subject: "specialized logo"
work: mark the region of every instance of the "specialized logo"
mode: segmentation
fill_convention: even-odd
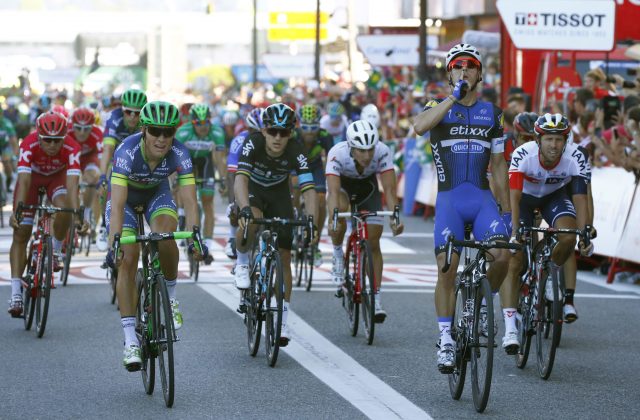
[[[457,126],[452,126],[450,129],[450,135],[474,136],[479,137],[488,137],[490,128],[489,127],[483,128],[485,127],[479,127]]]
[[[494,219],[491,223],[490,226],[490,230],[491,228],[493,232],[496,233],[496,230],[499,225],[499,221]]]
[[[461,120],[464,120],[465,118],[464,114],[463,114],[460,112],[455,112],[456,117]]]
[[[443,238],[447,239],[451,234],[452,233],[450,229],[447,226],[441,233],[443,237]]]
[[[249,156],[250,152],[254,149],[254,146],[252,140],[248,140],[250,141],[245,142],[242,149],[242,155],[245,156]]]

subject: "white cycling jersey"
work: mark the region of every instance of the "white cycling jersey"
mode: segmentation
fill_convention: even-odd
[[[325,130],[334,137],[334,142],[342,141],[345,140],[344,135],[349,122],[346,116],[342,115],[340,122],[336,127],[331,124],[331,119],[329,115],[323,115],[320,120],[320,127]]]
[[[540,198],[548,195],[564,187],[570,183],[574,194],[586,194],[591,175],[591,169],[586,155],[576,144],[568,142],[559,162],[553,167],[546,167],[541,163],[539,155],[539,147],[536,141],[531,141],[515,149],[512,156],[509,172],[510,188],[520,190],[525,194]]]
[[[356,179],[364,179],[376,174],[383,173],[394,169],[390,148],[382,143],[378,142],[375,147],[374,156],[370,164],[366,167],[362,173],[357,171],[355,161],[350,152],[350,148],[347,142],[341,142],[331,148],[327,157],[326,175],[343,176]]]

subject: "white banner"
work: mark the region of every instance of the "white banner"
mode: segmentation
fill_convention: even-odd
[[[418,50],[419,46],[419,39],[418,35],[359,35],[356,40],[359,48],[371,65],[378,66],[405,65],[418,66],[419,58]],[[437,37],[433,35],[427,36],[428,49],[433,49],[438,46]]]
[[[435,207],[437,191],[437,178],[434,164],[430,163],[422,165],[421,173],[415,196],[415,201],[425,205]]]
[[[611,51],[614,46],[615,22],[615,2],[611,0],[585,0],[581,1],[569,0],[525,0],[497,0],[497,7],[501,17],[516,47],[520,49],[565,50]]]
[[[631,206],[625,227],[618,245],[616,257],[630,261],[640,263],[640,209],[640,188],[638,186]]]
[[[314,77],[315,65],[315,58],[313,54],[302,54],[293,56],[288,54],[264,54],[262,57],[264,63],[272,77],[285,79],[293,77],[306,78],[310,79]],[[323,71],[323,59],[321,55],[320,70],[321,75]]]

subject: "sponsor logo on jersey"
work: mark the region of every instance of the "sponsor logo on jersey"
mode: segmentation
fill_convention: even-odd
[[[445,172],[439,153],[438,146],[437,144],[432,144],[432,152],[434,160],[435,165],[437,170],[439,183],[440,182],[445,182],[446,179]]]
[[[465,118],[465,116],[460,112],[455,112],[456,117],[461,120],[464,120]]]
[[[490,128],[488,127],[479,127],[457,126],[452,126],[450,129],[450,135],[476,136],[477,137],[488,137]]]
[[[476,143],[470,142],[462,142],[452,145],[451,150],[455,153],[483,153],[484,149],[482,145]]]
[[[183,155],[183,151],[178,148],[179,147],[174,146],[173,145],[171,149],[178,157],[182,157]]]
[[[523,148],[519,148],[514,151],[512,155],[511,166],[514,168],[518,168],[520,163],[528,154],[528,152]]]
[[[192,163],[191,159],[186,159],[182,161],[181,162],[181,167],[186,170],[192,168]]]
[[[579,149],[575,149],[571,155],[575,160],[578,164],[580,169],[580,173],[584,173],[586,171],[586,167],[587,161],[586,161],[584,153],[582,153]]]
[[[254,149],[254,146],[252,140],[248,140],[250,141],[247,141],[243,144],[242,153],[243,156],[249,156],[250,152]]]
[[[116,165],[114,165],[118,168],[120,168],[128,172],[131,172],[131,170],[128,164],[127,160],[119,157],[117,157],[116,160]]]
[[[74,154],[70,154],[69,157],[69,164],[71,167],[75,163],[78,165],[80,165],[80,153],[76,153]]]
[[[300,169],[308,169],[308,165],[307,158],[303,155],[305,154],[301,154],[299,155],[298,155],[297,159]]]
[[[28,163],[30,163],[30,158],[32,154],[32,152],[27,150],[23,151],[22,149],[20,152],[20,159],[18,160]]]
[[[474,115],[473,117],[473,121],[474,120],[491,121],[493,119],[489,116],[478,115]]]

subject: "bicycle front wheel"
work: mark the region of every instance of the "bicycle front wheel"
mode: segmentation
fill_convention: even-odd
[[[350,258],[345,258],[344,263],[344,269],[343,282],[342,305],[346,312],[350,332],[352,336],[356,336],[358,331],[359,323],[359,297],[356,299],[355,292],[355,284],[358,274],[355,265],[355,255],[353,249],[349,249],[347,255],[350,255]],[[352,270],[350,275],[350,269]]]
[[[541,278],[538,284],[538,302],[537,313],[538,321],[536,327],[536,345],[538,373],[542,379],[548,379],[551,373],[554,363],[556,348],[559,342],[560,338],[562,322],[562,307],[559,299],[558,274],[558,270],[553,263],[549,262],[549,267]],[[550,288],[553,290],[546,290]]]
[[[471,354],[471,371],[472,393],[475,408],[477,412],[483,412],[487,404],[490,392],[492,377],[493,358],[495,333],[494,328],[494,320],[493,301],[491,288],[487,278],[483,276],[475,287],[474,308],[474,321],[472,331]],[[481,312],[481,308],[483,305],[483,298],[486,309],[486,320]]]
[[[244,294],[244,302],[246,307],[245,322],[247,329],[247,339],[249,354],[253,357],[255,357],[258,351],[260,344],[262,326],[261,305],[261,294],[260,285],[258,281],[259,275],[259,270],[258,266],[255,266],[251,274],[251,284],[249,289],[243,292]]]
[[[31,330],[35,310],[35,300],[37,291],[34,287],[34,276],[33,274],[35,270],[33,266],[33,254],[35,247],[32,240],[29,244],[28,251],[26,274],[23,278],[23,281],[28,285],[23,288],[23,300],[24,322],[25,330]]]
[[[373,265],[373,259],[370,244],[366,241],[362,241],[360,245],[360,251],[359,278],[361,289],[362,317],[365,329],[366,340],[368,345],[372,344],[374,338],[375,326],[375,293],[376,289]]]
[[[154,324],[155,327],[154,340],[158,350],[158,364],[164,399],[167,407],[172,407],[174,400],[174,353],[173,344],[175,340],[173,318],[164,275],[158,274],[155,280],[155,288],[154,293],[156,297],[156,303],[153,310]]]
[[[265,304],[267,308],[265,319],[265,348],[269,366],[274,367],[276,363],[280,346],[284,293],[284,285],[281,258],[278,251],[272,252],[268,261],[267,274],[267,290],[265,298]]]
[[[136,334],[140,344],[142,361],[140,369],[145,391],[149,396],[153,393],[155,384],[155,358],[157,353],[152,350],[150,344],[153,328],[150,319],[148,309],[151,308],[150,296],[148,288],[148,284],[145,280],[142,268],[138,268],[136,273],[135,280],[138,298],[136,308]]]
[[[532,298],[537,291],[533,288],[524,285],[521,287],[518,307],[516,317],[516,324],[520,346],[516,358],[516,366],[521,369],[525,367],[528,360],[531,345],[532,337],[535,332],[533,324],[532,309]]]
[[[75,214],[71,219],[71,223],[64,241],[65,245],[65,252],[62,270],[60,280],[63,286],[67,286],[68,277],[70,269],[70,264],[72,256],[74,252],[75,244]]]
[[[39,266],[36,273],[37,278],[36,285],[37,290],[36,295],[36,329],[37,337],[40,338],[44,335],[47,320],[50,298],[50,292],[53,279],[53,249],[51,236],[48,235],[43,238],[42,253]]]
[[[464,307],[466,300],[466,290],[462,282],[461,274],[456,275],[456,284],[454,314],[450,331],[456,347],[454,371],[447,376],[451,395],[454,400],[458,400],[461,396],[464,387],[468,360],[467,350],[468,338],[466,323],[464,315]]]
[[[108,268],[107,271],[109,278],[111,296],[110,294],[110,300],[111,304],[115,304],[117,296],[117,288],[116,290],[117,285],[118,269]]]
[[[305,289],[308,293],[311,289],[312,281],[313,277],[314,265],[314,258],[317,247],[310,244],[307,249],[305,253],[305,259],[306,263],[305,264]]]

